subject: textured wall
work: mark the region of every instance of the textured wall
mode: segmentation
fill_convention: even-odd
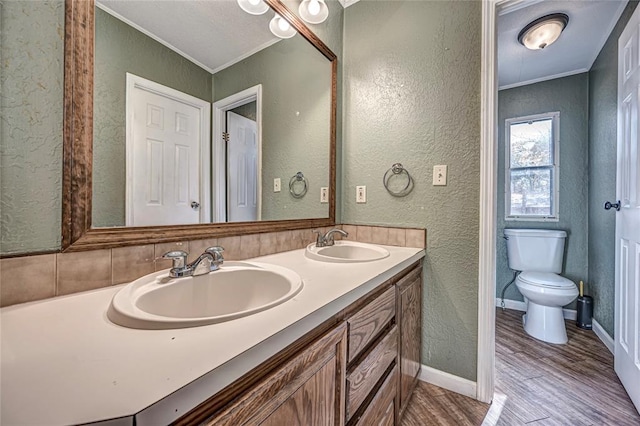
[[[126,174],[125,165],[126,147],[125,143],[126,121],[126,73],[128,72],[210,102],[212,94],[211,74],[168,48],[100,9],[96,8],[95,64],[94,81],[94,141],[93,198],[92,225],[96,227],[125,226],[125,196]]]
[[[502,237],[504,228],[536,228],[565,230],[568,234],[565,247],[565,259],[563,275],[577,283],[580,280],[587,281],[587,252],[588,142],[588,116],[589,76],[587,73],[500,91],[498,98],[498,190],[497,221],[498,228],[497,251],[496,296],[500,297],[502,289],[513,278],[513,272],[508,267],[506,249],[506,242]],[[554,222],[505,220],[505,119],[555,111],[560,111],[559,206],[559,222]],[[505,298],[515,300],[524,300],[514,284],[506,291]],[[575,302],[570,307],[575,310]]]
[[[479,203],[480,57],[481,3],[477,1],[361,1],[345,10],[344,54],[343,177],[343,221],[347,223],[426,227],[428,236],[425,270],[422,362],[427,365],[471,380],[476,379]],[[384,172],[395,162],[401,162],[415,178],[415,190],[405,198],[393,198],[382,186]],[[448,164],[448,186],[432,186],[432,168],[438,164]],[[367,185],[367,204],[355,204],[355,185]]]
[[[588,211],[589,225],[588,255],[589,277],[587,291],[594,299],[594,317],[610,335],[614,336],[614,313],[615,285],[614,281],[615,249],[615,214],[602,208],[605,201],[614,199],[616,192],[616,182],[617,106],[617,48],[618,38],[634,11],[638,3],[632,0],[627,6],[589,72],[589,90],[590,94],[589,113],[590,118],[589,129],[589,203]]]
[[[320,204],[320,187],[329,186],[329,131],[331,83],[331,63],[301,36],[296,34],[293,38],[281,41],[214,75],[214,101],[219,100],[258,84],[262,84],[263,107],[262,140],[262,220],[270,220],[328,217],[328,204]],[[308,180],[308,193],[302,198],[296,199],[289,192],[289,181],[300,170]],[[273,193],[273,179],[281,178],[282,192]]]
[[[28,1],[5,1],[0,3],[1,13],[0,33],[2,58],[0,68],[1,106],[0,168],[1,254],[18,253],[56,249],[60,246],[61,220],[62,139],[64,6],[63,0],[47,1]]]

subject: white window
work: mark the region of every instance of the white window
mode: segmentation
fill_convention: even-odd
[[[506,163],[505,198],[506,220],[558,221],[558,179],[559,111],[531,116],[506,119]]]

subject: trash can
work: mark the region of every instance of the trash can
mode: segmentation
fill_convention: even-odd
[[[592,329],[593,302],[593,298],[589,296],[580,296],[577,300],[577,318],[576,325],[580,328],[588,330]]]

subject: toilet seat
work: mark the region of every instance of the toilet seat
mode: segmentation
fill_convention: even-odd
[[[566,278],[554,273],[544,272],[522,272],[518,277],[519,280],[526,284],[543,287],[562,289],[566,289],[577,288],[574,282]]]

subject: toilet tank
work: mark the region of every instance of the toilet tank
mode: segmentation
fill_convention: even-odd
[[[504,235],[507,242],[507,252],[509,268],[518,271],[529,271],[561,273],[563,260],[565,239],[567,235],[565,231],[557,230],[529,229],[504,229]]]

